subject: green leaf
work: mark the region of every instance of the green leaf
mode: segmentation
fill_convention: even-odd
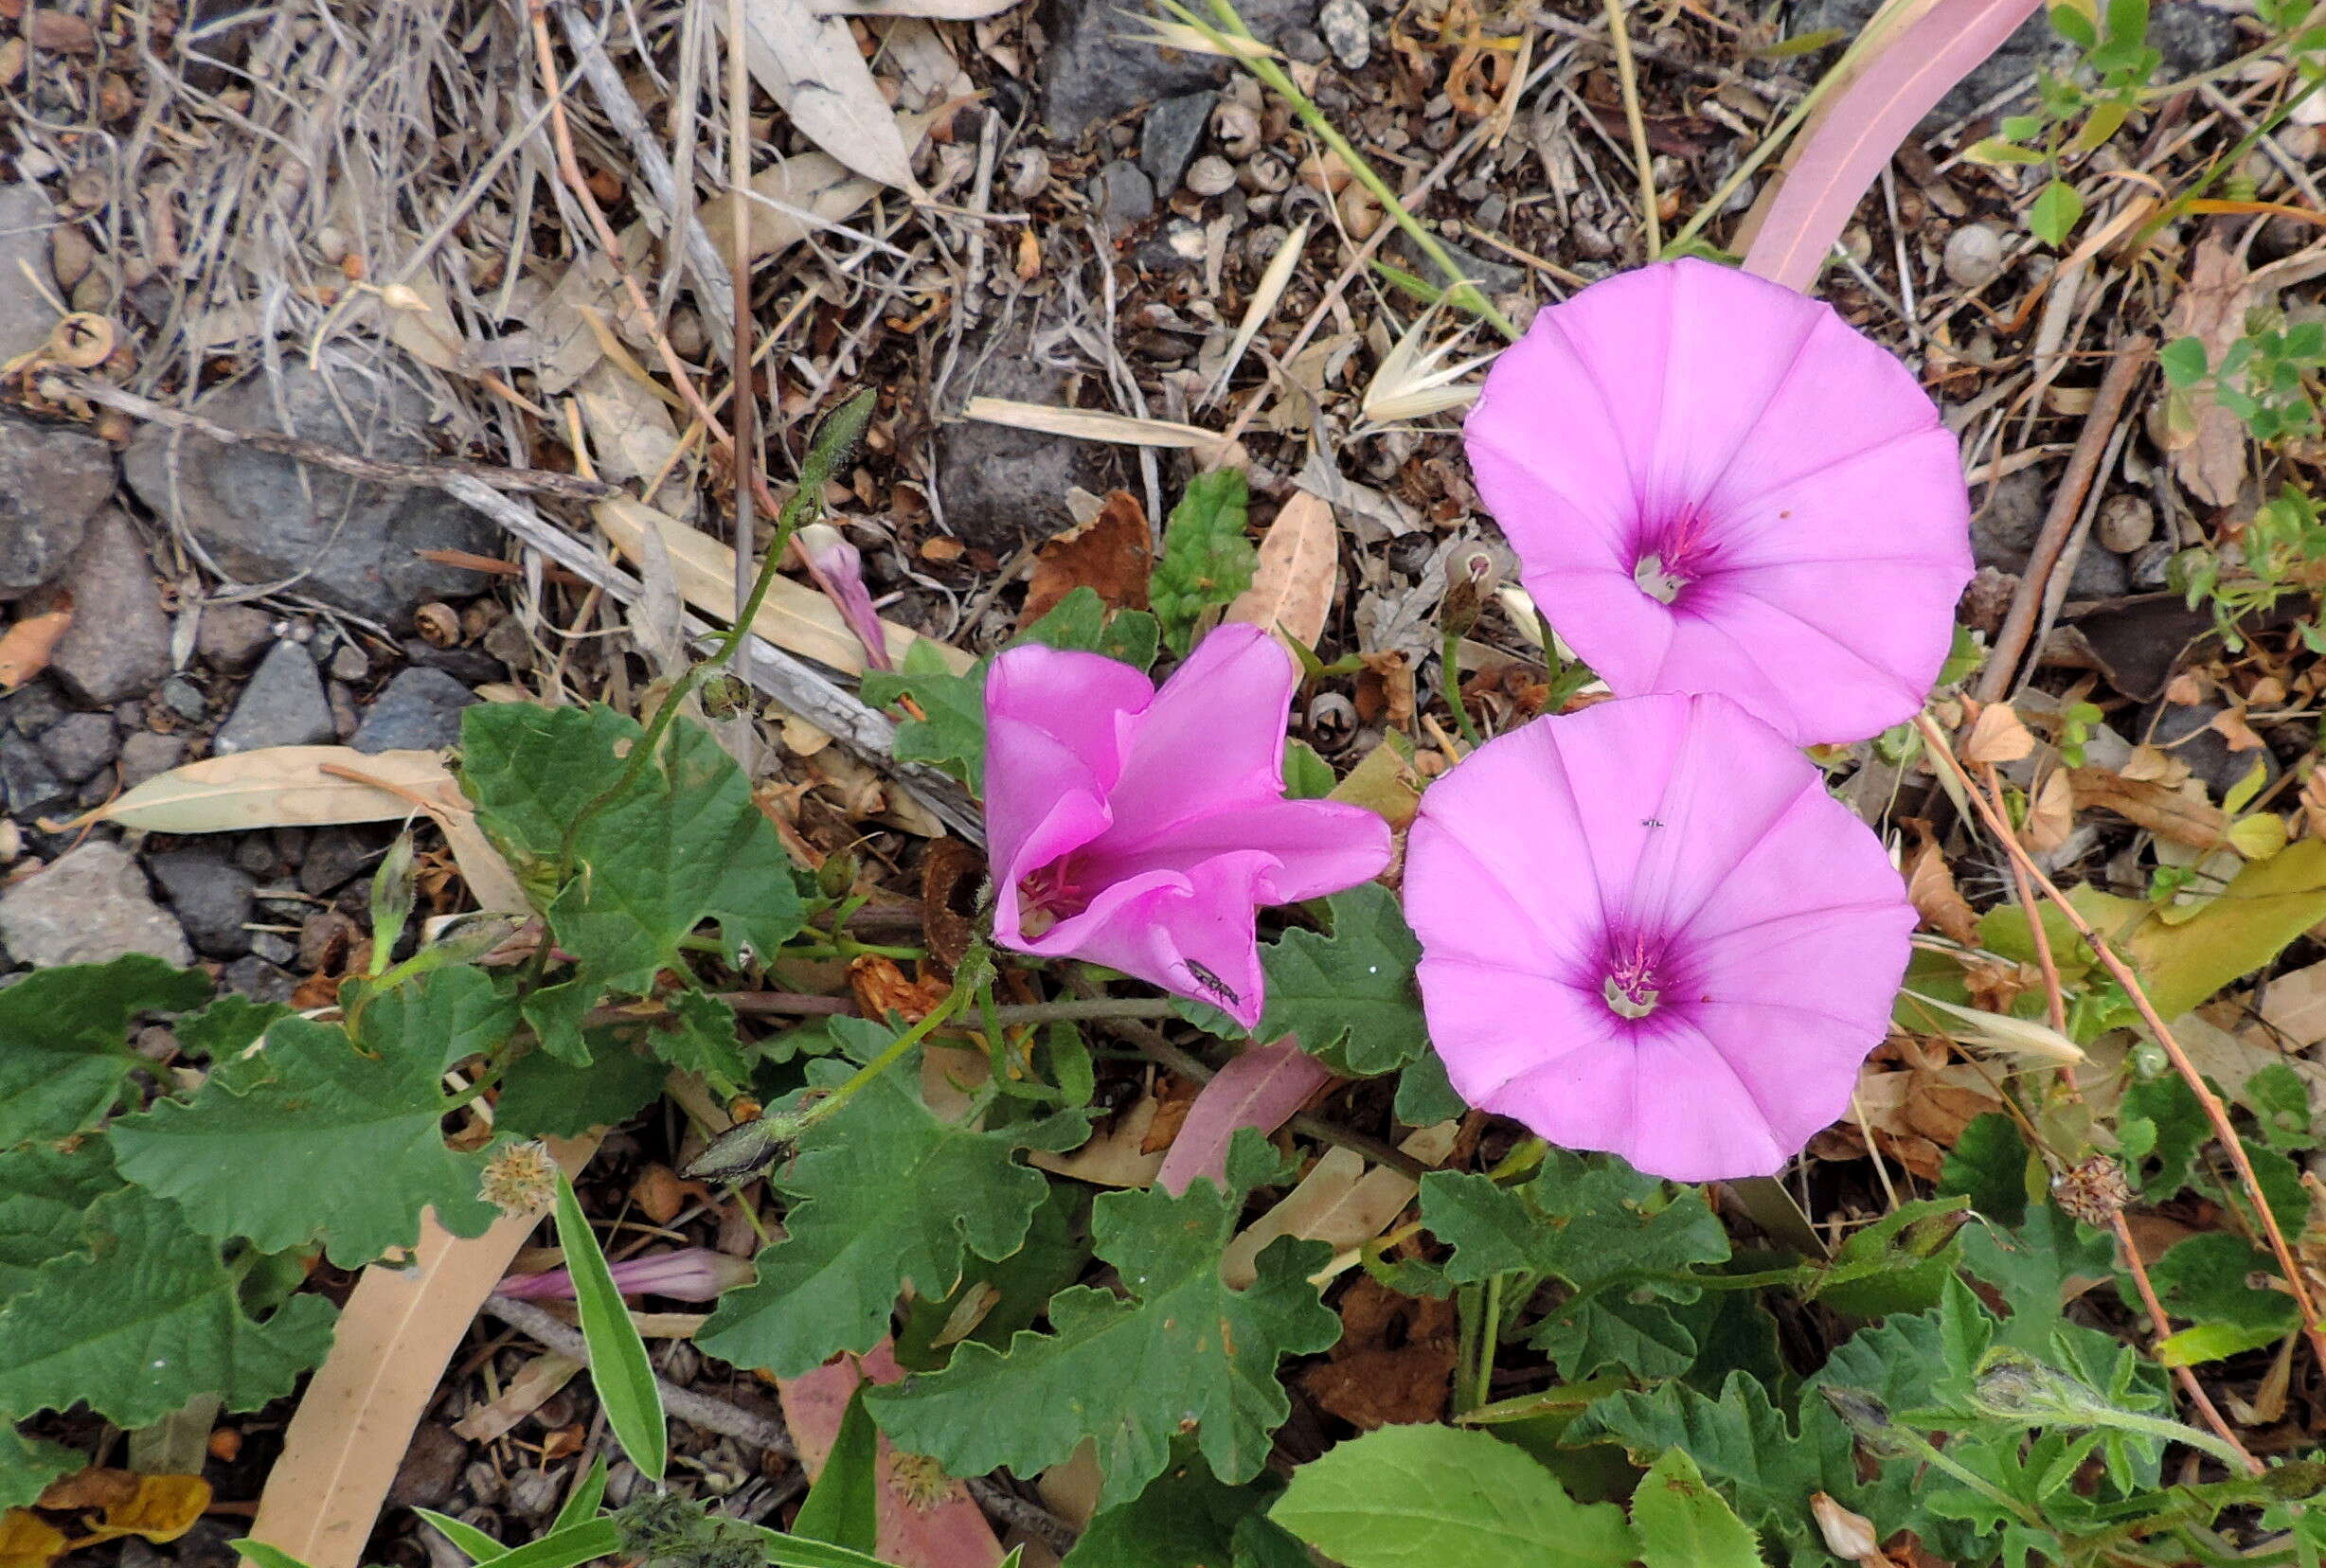
[[[2049,8],[2049,15],[2054,30],[2068,42],[2086,51],[2098,46],[2099,35],[2091,20],[2072,4],[2063,4]]]
[[[127,1072],[141,1061],[126,1040],[130,1022],[143,1013],[196,1008],[211,995],[210,980],[199,971],[181,971],[150,955],[128,955],[107,963],[38,971],[0,993],[0,1149],[33,1141],[61,1141],[91,1127],[112,1103]]]
[[[1292,928],[1263,951],[1267,1007],[1253,1038],[1271,1041],[1288,1034],[1343,1077],[1372,1077],[1401,1069],[1427,1053],[1428,1042],[1415,974],[1422,949],[1402,916],[1396,896],[1377,883],[1367,882],[1330,897],[1331,935]]]
[[[736,1015],[729,1004],[702,990],[690,988],[680,990],[671,1000],[676,1028],[655,1032],[649,1036],[660,1060],[677,1070],[701,1076],[723,1096],[733,1096],[749,1083],[751,1064],[738,1032]]]
[[[2117,897],[2082,884],[2069,899],[2097,928],[2120,939],[2119,950],[2134,967],[2159,1015],[2169,1020],[2192,1009],[2224,987],[2267,964],[2291,942],[2326,918],[2326,840],[2305,837],[2268,859],[2245,865],[2221,893],[2194,916],[2174,925],[2159,919],[2147,902]]]
[[[1087,1137],[1088,1114],[1074,1110],[993,1131],[939,1117],[922,1102],[918,1052],[871,1081],[809,1134],[797,1158],[772,1181],[793,1200],[785,1217],[786,1236],[758,1255],[756,1282],[724,1295],[696,1342],[705,1352],[742,1366],[766,1368],[779,1377],[796,1376],[822,1363],[836,1350],[867,1351],[886,1333],[897,1298],[908,1285],[920,1297],[943,1297],[959,1282],[966,1254],[999,1261],[1017,1251],[1049,1188],[1047,1178],[1016,1159],[1018,1149],[1070,1149]],[[863,1020],[836,1020],[833,1030],[868,1055],[896,1038],[892,1030]],[[830,1088],[851,1075],[844,1062],[817,1062],[810,1081]]]
[[[542,1030],[544,1047],[577,1060],[586,1059],[578,1021],[603,994],[648,995],[660,970],[682,967],[680,941],[707,919],[718,921],[729,962],[740,966],[743,948],[770,955],[802,927],[802,908],[790,861],[774,829],[753,802],[748,779],[707,731],[684,720],[672,725],[660,751],[626,783],[630,752],[644,737],[637,723],[602,706],[548,709],[522,703],[471,706],[463,715],[463,780],[487,832],[528,880],[554,873],[571,822],[584,821],[575,839],[573,876],[546,906],[556,942],[577,961],[573,979],[536,992],[527,1015]],[[619,795],[584,819],[584,812],[617,785]]]
[[[960,1284],[945,1298],[917,1297],[896,1340],[895,1353],[900,1363],[913,1370],[930,1370],[942,1363],[950,1350],[934,1344],[953,1324],[953,1315],[974,1291],[988,1304],[966,1339],[1002,1348],[1016,1332],[1032,1327],[1045,1312],[1051,1296],[1075,1282],[1089,1261],[1086,1192],[1064,1182],[1054,1183],[1032,1217],[1024,1244],[1004,1260],[989,1261],[970,1255]]]
[[[861,678],[860,692],[866,703],[879,708],[892,707],[909,695],[923,716],[900,722],[893,750],[898,760],[930,763],[957,775],[981,794],[985,735],[983,690],[986,664],[982,660],[966,674],[956,674],[933,646],[916,639],[894,672],[868,671]]]
[[[1415,1128],[1427,1127],[1460,1115],[1469,1108],[1453,1090],[1441,1060],[1434,1051],[1426,1051],[1401,1072],[1393,1104],[1393,1114],[1399,1121]]]
[[[1328,796],[1338,781],[1331,766],[1308,742],[1288,738],[1284,754],[1285,794],[1291,799],[1318,799]]]
[[[1631,1503],[1631,1518],[1639,1540],[1641,1568],[1764,1568],[1754,1533],[1704,1480],[1701,1470],[1683,1450],[1674,1449],[1658,1459],[1640,1482]]]
[[[611,1428],[628,1459],[648,1479],[660,1483],[668,1462],[668,1433],[661,1394],[640,1334],[617,1288],[597,1238],[582,1213],[569,1177],[560,1171],[555,1210],[556,1229],[567,1274],[572,1281],[593,1383]]]
[[[590,1469],[560,1509],[550,1525],[551,1533],[587,1522],[595,1516],[603,1501],[610,1475],[607,1458],[602,1450],[594,1456]]]
[[[2298,1151],[2312,1148],[2317,1141],[2313,1130],[2309,1091],[2305,1080],[2285,1063],[2271,1063],[2254,1074],[2245,1084],[2245,1098],[2253,1111],[2263,1140],[2270,1148],[2282,1151]]]
[[[1956,1145],[1943,1158],[1938,1189],[1940,1193],[1968,1196],[1973,1210],[1991,1221],[2014,1226],[2025,1217],[2028,1202],[2029,1149],[2013,1118],[1996,1111],[1977,1115],[1964,1129]]]
[[[579,1568],[580,1564],[613,1555],[621,1546],[617,1524],[613,1517],[600,1517],[554,1532],[484,1561],[495,1568]],[[262,1568],[279,1568],[259,1559]]]
[[[946,1370],[869,1394],[875,1418],[900,1447],[937,1458],[952,1474],[979,1474],[1004,1465],[1023,1474],[1064,1461],[1084,1438],[1094,1442],[1103,1480],[1098,1506],[1110,1509],[1135,1497],[1169,1462],[1172,1436],[1192,1429],[1199,1451],[1222,1482],[1241,1483],[1258,1472],[1291,1406],[1275,1370],[1281,1356],[1324,1350],[1336,1341],[1341,1325],[1306,1278],[1331,1257],[1328,1244],[1279,1238],[1258,1256],[1256,1282],[1239,1292],[1222,1283],[1218,1263],[1250,1188],[1274,1174],[1275,1162],[1263,1140],[1246,1131],[1231,1144],[1226,1192],[1199,1178],[1177,1199],[1156,1188],[1103,1193],[1093,1205],[1095,1251],[1117,1269],[1131,1299],[1085,1286],[1061,1292],[1050,1303],[1051,1334],[1019,1333],[1004,1353],[975,1343],[960,1345]]]
[[[25,1436],[10,1424],[0,1421],[0,1510],[31,1505],[54,1478],[81,1470],[87,1462],[82,1454],[62,1445]]]
[[[1348,1568],[1440,1568],[1445,1564],[1526,1563],[1530,1568],[1621,1568],[1634,1560],[1639,1548],[1619,1509],[1609,1504],[1578,1505],[1551,1474],[1521,1451],[1479,1431],[1433,1425],[1389,1426],[1344,1443],[1298,1469],[1270,1515],[1277,1523]]]
[[[868,1553],[876,1548],[878,1479],[877,1470],[878,1434],[863,1402],[865,1384],[860,1382],[852,1393],[822,1468],[792,1523],[792,1534]]]
[[[2281,1333],[2226,1323],[2207,1323],[2176,1331],[2158,1343],[2155,1351],[2159,1363],[2167,1367],[2193,1366],[2228,1358],[2272,1345],[2283,1337]]]
[[[1861,1496],[1852,1435],[1819,1399],[1806,1403],[1799,1430],[1771,1405],[1765,1386],[1757,1380],[1736,1373],[1714,1399],[1679,1383],[1667,1382],[1651,1391],[1619,1392],[1592,1403],[1568,1432],[1569,1443],[1599,1436],[1614,1438],[1644,1465],[1677,1448],[1689,1453],[1708,1479],[1722,1488],[1744,1521],[1788,1549],[1779,1555],[1799,1563],[1829,1561],[1811,1519],[1808,1499],[1820,1490],[1853,1507]]]
[[[113,1124],[116,1158],[124,1177],[182,1205],[194,1227],[214,1238],[247,1238],[263,1252],[281,1252],[321,1238],[333,1263],[352,1268],[416,1242],[423,1208],[456,1236],[480,1236],[499,1216],[477,1193],[486,1151],[456,1152],[446,1147],[440,1121],[449,1108],[440,1075],[471,1049],[474,1025],[493,994],[491,977],[474,969],[445,969],[427,973],[367,1004],[358,1044],[339,1028],[291,1017],[273,1025],[263,1052],[217,1066],[190,1102],[166,1101]]]
[[[2242,1331],[2249,1340],[2241,1349],[2273,1343],[2299,1327],[2299,1312],[2293,1299],[2281,1290],[2257,1289],[2246,1282],[2253,1274],[2274,1279],[2280,1272],[2274,1258],[2239,1237],[2226,1232],[2206,1232],[2187,1238],[2165,1251],[2151,1266],[2151,1282],[2167,1315],[2197,1325]]]
[[[1195,476],[1168,518],[1161,554],[1151,574],[1150,599],[1167,647],[1183,657],[1191,646],[1197,627],[1208,612],[1226,605],[1249,587],[1257,565],[1257,551],[1246,538],[1246,481],[1239,469],[1219,469]]]
[[[2030,209],[2028,220],[2030,232],[2055,248],[2062,245],[2084,213],[2085,204],[2073,186],[2064,180],[2053,178],[2046,187]]]
[[[538,1050],[520,1058],[506,1073],[495,1108],[497,1127],[518,1136],[577,1137],[595,1127],[617,1127],[658,1096],[671,1069],[664,1063],[645,1056],[611,1033],[591,1036],[589,1063],[578,1066]]]
[[[290,1392],[297,1376],[319,1362],[330,1347],[332,1309],[317,1295],[297,1294],[263,1325],[246,1317],[237,1298],[238,1275],[222,1261],[216,1242],[187,1228],[174,1207],[128,1188],[99,1200],[88,1213],[91,1251],[55,1259],[0,1310],[0,1344],[9,1347],[0,1366],[0,1410],[27,1412],[81,1404],[124,1429],[155,1422],[201,1394],[219,1394],[229,1411],[248,1411]]]
[[[1955,1274],[1960,1230],[1969,1218],[1967,1198],[1955,1196],[1905,1203],[1878,1221],[1852,1233],[1803,1294],[1834,1310],[1855,1317],[1871,1318],[1927,1310],[1939,1304],[1943,1284]]]
[[[2155,1078],[2131,1082],[2124,1090],[2120,1104],[2118,1131],[2122,1154],[2137,1174],[2142,1171],[2151,1159],[2156,1166],[2138,1178],[2141,1194],[2153,1202],[2168,1201],[2188,1185],[2197,1152],[2211,1135],[2210,1124],[2194,1092],[2177,1074],[2169,1072]]]
[[[182,1055],[189,1059],[216,1060],[235,1056],[258,1042],[274,1022],[295,1011],[282,1003],[261,1003],[232,991],[220,994],[199,1012],[179,1020],[172,1030]]]
[[[1266,1526],[1265,1511],[1281,1488],[1265,1473],[1250,1485],[1232,1487],[1222,1484],[1199,1462],[1175,1462],[1129,1503],[1096,1515],[1065,1559],[1061,1568],[1187,1568],[1199,1564],[1226,1565],[1234,1561],[1238,1528],[1247,1520]]]
[[[2050,1203],[2031,1210],[2027,1224],[2010,1233],[1987,1226],[1974,1226],[1964,1236],[1963,1256],[1968,1272],[1999,1290],[2010,1311],[2000,1342],[2038,1358],[2046,1356],[2054,1330],[2064,1323],[2064,1309],[2072,1286],[2113,1277],[2115,1254],[2112,1237],[2079,1224]]]
[[[33,1146],[0,1153],[0,1305],[31,1285],[40,1267],[53,1259],[88,1250],[87,1212],[98,1199],[123,1186],[103,1140],[88,1138],[67,1151],[51,1146]]]
[[[440,1534],[473,1564],[504,1555],[508,1549],[491,1535],[462,1521],[415,1505],[412,1511]]]

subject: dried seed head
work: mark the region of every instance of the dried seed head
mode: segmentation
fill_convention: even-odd
[[[906,1505],[917,1511],[927,1511],[944,1501],[950,1492],[951,1481],[936,1460],[925,1455],[898,1451],[891,1459],[891,1477]]]
[[[1189,168],[1184,178],[1185,187],[1196,196],[1208,197],[1221,194],[1233,187],[1236,181],[1236,170],[1227,160],[1216,154],[1207,154],[1196,159]]]
[[[2055,1177],[2052,1185],[2055,1200],[2071,1218],[2096,1228],[2106,1228],[2135,1196],[2120,1163],[2109,1155],[2097,1154],[2079,1162]]]
[[[545,1145],[537,1141],[505,1146],[488,1160],[480,1180],[480,1197],[510,1216],[532,1214],[547,1206],[555,1197],[558,1168]]]

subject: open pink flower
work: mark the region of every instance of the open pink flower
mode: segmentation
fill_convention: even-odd
[[[1282,746],[1296,670],[1282,648],[1259,627],[1228,623],[1208,634],[1159,690],[1136,668],[1099,655],[1025,644],[995,657],[987,678],[986,812],[996,899],[994,936],[1005,947],[1043,956],[1078,955],[1226,1011],[1247,1029],[1258,1024],[1264,998],[1253,919],[1256,907],[1320,897],[1378,876],[1389,861],[1389,833],[1383,819],[1353,805],[1282,799]]]
[[[1688,1182],[1772,1173],[1846,1108],[1861,1061],[1884,1036],[1916,918],[1876,835],[1824,792],[1820,774],[1782,737],[1723,696],[1660,696],[1606,702],[1569,716],[1541,720],[1486,744],[1429,788],[1408,839],[1405,910],[1424,949],[1419,975],[1431,1037],[1455,1088],[1471,1105],[1511,1116],[1565,1147],[1613,1151],[1648,1172]]]
[[[1918,712],[1951,646],[1953,608],[1971,574],[1967,497],[1955,438],[1906,367],[1826,307],[1766,280],[1687,258],[1619,275],[1539,313],[1523,340],[1498,358],[1464,435],[1480,494],[1521,557],[1523,581],[1557,631],[1620,697],[1661,691],[1725,693],[1799,743],[1861,739]]]

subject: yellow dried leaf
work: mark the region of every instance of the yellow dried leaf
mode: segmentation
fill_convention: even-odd
[[[2022,838],[2028,848],[2037,854],[2057,848],[2066,842],[2072,829],[2075,800],[2073,788],[2066,772],[2054,772],[2046,778],[2029,811],[2022,831]]]
[[[2248,861],[2265,860],[2284,849],[2289,838],[2287,828],[2283,819],[2272,813],[2263,812],[2243,818],[2230,826],[2227,835],[2229,845]]]
[[[1420,795],[1416,777],[1408,756],[1401,752],[1397,741],[1386,739],[1332,791],[1327,798],[1361,806],[1386,819],[1395,830],[1409,827],[1418,809]]]
[[[72,623],[73,610],[69,602],[61,607],[26,616],[0,634],[0,691],[11,691],[46,669],[56,646]]]
[[[108,1506],[99,1519],[89,1523],[90,1534],[98,1539],[134,1535],[157,1544],[176,1540],[200,1519],[211,1502],[211,1488],[204,1478],[191,1475],[139,1475],[132,1497]]]
[[[398,820],[414,814],[417,806],[405,792],[425,792],[440,785],[457,789],[442,758],[436,752],[410,750],[366,754],[342,745],[267,748],[202,759],[156,775],[73,823],[74,828],[108,821],[126,827],[170,833],[197,833],[284,826],[326,826]],[[377,784],[333,775],[326,769],[336,767],[381,781]]]
[[[1973,763],[1998,764],[2023,759],[2033,753],[2036,739],[2008,704],[1996,703],[1988,704],[1978,715],[1960,755]]]
[[[65,1552],[69,1541],[63,1531],[26,1508],[11,1508],[0,1514],[0,1568],[46,1568]]]
[[[1321,636],[1339,587],[1338,531],[1332,507],[1307,490],[1296,490],[1279,511],[1261,543],[1252,584],[1228,606],[1225,619],[1262,626],[1311,649]]]

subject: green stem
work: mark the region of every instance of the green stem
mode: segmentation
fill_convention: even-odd
[[[1472,1395],[1467,1408],[1476,1409],[1491,1400],[1491,1380],[1499,1336],[1504,1276],[1496,1274],[1486,1282],[1482,1305],[1478,1352]]]
[[[1386,213],[1449,280],[1448,297],[1485,319],[1512,343],[1521,335],[1516,326],[1498,311],[1380,175],[1268,53],[1235,46],[1259,44],[1229,0],[1207,0],[1219,24],[1216,28],[1173,0],[1163,2],[1179,18],[1224,47],[1230,57],[1288,102],[1304,124],[1343,161],[1354,178],[1381,203]]]
[[[1459,656],[1460,633],[1450,628],[1445,632],[1442,641],[1441,664],[1447,705],[1452,709],[1462,739],[1474,749],[1483,744],[1483,738],[1467,711],[1461,689]]]
[[[976,974],[990,966],[965,961],[957,974],[955,986],[938,1005],[882,1051],[802,1114],[795,1137],[834,1114],[866,1086],[883,1075],[939,1026],[968,1005],[979,987]]]

